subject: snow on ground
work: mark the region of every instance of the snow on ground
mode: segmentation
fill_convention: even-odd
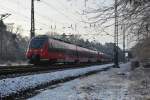
[[[130,77],[129,78],[132,82],[130,85],[129,90],[131,95],[135,97],[136,99],[137,100],[150,100],[150,68],[146,68],[140,67],[136,69],[130,73]]]
[[[9,78],[1,80],[0,81],[0,97],[9,96],[10,94],[19,92],[23,90],[30,89],[28,88],[33,88],[38,86],[52,81],[55,80],[63,79],[67,77],[82,75],[89,72],[96,70],[98,70],[102,68],[105,68],[112,65],[113,64],[107,64],[105,65],[100,65],[84,68],[68,70],[54,72],[41,74],[32,75],[16,77],[17,78]]]
[[[0,63],[0,67],[11,66],[18,66],[23,65],[21,66],[25,65],[29,65],[29,63],[27,62],[15,62],[17,63],[11,62],[4,62],[6,63],[1,64],[3,63]]]
[[[111,69],[111,70],[103,72],[100,72],[94,75],[91,75],[87,77],[83,77],[72,81],[60,84],[59,85],[58,87],[52,89],[49,87],[48,89],[41,91],[42,92],[33,97],[28,99],[29,100],[139,100],[129,94],[129,89],[131,81],[130,81],[128,76],[130,70],[129,63],[127,64],[122,64],[120,69],[114,68]]]
[[[45,90],[41,90],[40,93],[35,96],[28,99],[29,100],[150,100],[150,69],[138,68],[133,71],[130,70],[130,63],[126,64],[121,64],[121,68],[113,68],[107,71],[96,73],[98,74],[91,75],[87,77],[82,77],[69,82],[64,83],[60,84],[56,88],[52,88],[50,87]]]

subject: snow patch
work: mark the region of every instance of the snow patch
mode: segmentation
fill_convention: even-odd
[[[129,95],[128,90],[130,82],[127,78],[121,77],[127,75],[118,75],[118,73],[125,73],[129,71],[130,67],[130,63],[127,64],[122,64],[121,63],[120,68],[113,68],[107,71],[102,72],[86,77],[79,78],[72,81],[60,84],[59,86],[53,89],[49,89],[45,90],[33,97],[28,99],[29,100],[137,100],[132,97],[128,96]]]
[[[32,75],[16,77],[17,78],[9,78],[1,80],[0,81],[0,96],[1,98],[7,96],[11,95],[11,94],[26,90],[32,88],[34,88],[38,86],[52,81],[57,80],[63,79],[69,77],[77,76],[85,74],[89,72],[97,70],[108,67],[108,66],[112,66],[114,64],[106,64],[104,65],[100,65],[84,68],[68,70],[54,72],[41,74]]]

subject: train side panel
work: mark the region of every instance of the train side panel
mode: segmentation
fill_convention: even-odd
[[[42,37],[36,37],[32,39],[29,45],[26,55],[28,59],[32,60],[33,59],[37,59],[38,57],[38,61],[41,60],[47,60],[51,62],[83,62],[105,62],[109,60],[107,56],[103,53],[96,51],[88,49],[68,43],[54,39],[48,37],[44,37],[44,36]]]
[[[52,60],[56,60],[58,62],[75,62],[76,58],[77,60],[76,51],[76,46],[71,44],[66,44],[68,43],[61,42],[57,40],[51,39],[49,39],[49,51],[48,49],[49,53],[49,60],[51,61]]]

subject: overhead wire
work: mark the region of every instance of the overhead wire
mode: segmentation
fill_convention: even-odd
[[[74,17],[70,17],[63,12],[62,12],[49,3],[48,3],[44,1],[42,1],[43,3],[57,11],[59,13],[66,17],[68,19],[76,23],[77,23],[75,19],[74,21],[75,18]],[[30,21],[30,17],[27,16],[19,12],[17,12],[13,9],[11,9],[13,12],[14,13],[21,15],[21,17],[25,18],[26,20]],[[36,13],[36,14],[42,17],[46,20],[46,19],[51,20],[53,20],[48,17],[43,15],[42,15],[37,12]],[[36,22],[45,26],[50,26],[46,24],[38,21]],[[21,3],[21,6],[26,9],[30,9],[25,7],[24,7]],[[15,2],[12,3],[17,3],[17,4],[19,3],[15,1]],[[7,9],[9,8],[5,9],[5,10],[9,10]],[[91,34],[88,32],[87,32],[87,33]],[[4,8],[6,8],[5,6]],[[19,4],[20,6],[20,3]],[[62,23],[61,22],[61,24],[62,24]],[[78,25],[79,25],[79,24],[78,23]],[[87,31],[87,30],[86,29],[86,31]]]
[[[75,17],[74,18],[70,17],[63,12],[54,7],[53,5],[45,1],[40,1],[42,2],[49,7],[53,9],[64,16],[65,17],[71,21],[77,23],[74,19]]]
[[[35,14],[42,18],[43,18],[43,19],[48,21],[48,20],[52,21],[54,20],[48,17],[49,16],[42,15],[39,13],[35,11]],[[16,2],[11,1],[12,3],[21,5],[21,7],[25,9],[30,11],[30,8],[26,8],[24,5],[19,2],[14,1]],[[62,23],[59,22],[55,20],[55,22],[62,24]]]
[[[58,8],[56,8],[48,3],[43,1],[45,5],[46,4],[48,6],[52,7],[54,9],[58,12],[62,14],[66,17],[68,18],[66,19],[70,19],[72,21],[76,22],[74,19],[73,17],[73,19],[66,15],[64,15],[66,14],[60,11],[56,9]],[[39,14],[41,13],[36,12],[34,13],[43,18],[44,18],[45,21],[46,19],[49,20],[53,21],[54,20],[49,18],[49,17]],[[23,6],[20,2],[19,5],[22,5],[23,8],[31,10],[28,8],[24,7],[24,4]],[[55,20],[54,22],[61,24],[64,24],[62,23],[61,23]],[[12,3],[17,3],[18,5],[18,2],[14,2]]]
[[[67,6],[63,4],[61,0],[55,0],[64,7],[62,8],[65,8],[65,10],[70,11],[68,7]],[[75,9],[72,9],[76,12],[71,12],[72,13],[80,15],[77,13],[78,11]]]
[[[64,16],[65,18],[70,20],[71,21],[75,23],[78,23],[78,25],[81,26],[78,22],[82,22],[80,21],[77,22],[76,20],[75,19],[74,21],[75,17],[71,17],[67,15],[63,12],[54,7],[53,5],[45,1],[40,1],[42,2],[49,7],[53,9]],[[77,20],[78,20],[78,19],[77,18]]]
[[[12,13],[15,13],[15,14],[20,15],[20,17],[24,18],[24,22],[25,21],[30,21],[30,17],[27,16],[19,12],[17,12],[13,9],[10,10],[10,8],[8,8],[5,6],[0,5],[1,9],[2,9],[8,12],[8,11]],[[49,26],[44,23],[38,21],[36,22],[45,26]],[[12,11],[13,11],[14,12],[12,12]],[[27,20],[25,20],[25,19],[26,19]]]

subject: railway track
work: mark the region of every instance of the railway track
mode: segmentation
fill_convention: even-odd
[[[22,65],[18,66],[20,65],[14,66],[6,66],[0,67],[0,78],[4,78],[8,76],[9,77],[15,77],[16,75],[19,76],[23,75],[27,75],[35,73],[42,73],[48,71],[53,71],[62,70],[76,68],[85,67],[89,67],[91,65],[100,65],[100,63],[91,63],[85,64],[81,63],[83,64],[60,64],[46,65],[47,64],[41,65]]]

